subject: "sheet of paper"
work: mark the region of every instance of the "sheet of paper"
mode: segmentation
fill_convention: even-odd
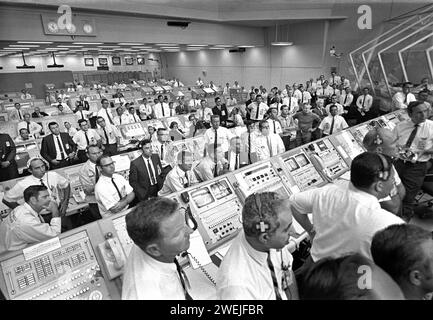
[[[57,249],[61,247],[61,243],[60,242],[59,237],[56,237],[51,239],[30,247],[25,249],[23,249],[23,254],[26,261],[30,260],[37,257],[45,254],[53,250]]]
[[[190,239],[190,247],[187,252],[191,253],[188,256],[190,262],[193,269],[195,269],[199,268],[199,266],[196,260],[203,266],[208,265],[206,264],[212,263],[212,261],[207,251],[202,238],[198,230],[191,234]],[[191,254],[195,258],[195,259],[191,258]]]

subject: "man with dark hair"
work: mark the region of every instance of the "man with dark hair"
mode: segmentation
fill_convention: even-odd
[[[26,188],[23,193],[25,202],[17,207],[4,219],[0,225],[0,254],[9,251],[13,251],[22,249],[28,245],[44,241],[59,235],[61,231],[61,214],[54,202],[51,202],[51,198],[46,186],[40,185],[33,185]],[[45,223],[41,215],[41,214],[50,212],[53,215],[49,223]]]
[[[40,107],[36,106],[34,109],[34,111],[31,115],[32,118],[42,118],[48,116],[48,114],[42,111],[40,111]]]
[[[301,112],[296,113],[293,117],[293,119],[298,121],[298,126],[296,138],[297,144],[299,146],[311,142],[312,137],[312,133],[317,129],[321,120],[319,116],[311,111],[311,105],[302,104],[301,107]]]
[[[80,129],[74,136],[73,140],[77,145],[77,156],[80,163],[87,161],[86,148],[90,145],[101,145],[101,138],[95,129],[89,129],[88,122],[82,119],[78,121]]]
[[[156,153],[152,153],[151,139],[144,139],[139,144],[142,152],[142,156],[137,158],[131,162],[129,174],[129,181],[137,197],[137,201],[143,201],[148,199],[151,197],[156,197],[158,192],[161,188],[163,183],[163,179],[161,175],[162,171],[162,166],[159,155]]]
[[[287,246],[290,240],[290,232],[292,225],[292,217],[288,200],[281,197],[276,192],[263,192],[248,196],[242,211],[242,220],[243,228],[231,245],[218,270],[217,277],[217,298],[225,300],[280,300],[297,299],[298,295],[296,281],[292,269],[293,258]]]
[[[330,105],[329,110],[330,114],[322,120],[318,128],[319,128],[324,136],[327,136],[343,130],[349,127],[345,120],[342,116],[338,114],[338,107],[335,105]]]
[[[80,183],[86,196],[84,200],[89,204],[90,219],[96,220],[101,218],[95,196],[95,186],[99,178],[100,174],[96,164],[97,159],[104,153],[97,145],[89,145],[86,149],[86,154],[88,159],[80,168],[79,172],[78,172]]]
[[[162,95],[158,95],[158,99],[157,103],[154,104],[153,109],[153,117],[157,119],[170,116],[170,110],[168,104],[164,102],[164,98]]]
[[[404,82],[402,85],[402,91],[400,92],[396,92],[392,98],[392,101],[393,109],[406,109],[408,106],[410,102],[416,101],[416,98],[414,94],[410,92],[410,89],[412,85],[410,82]]]
[[[127,232],[134,243],[126,263],[123,277],[122,300],[191,300],[187,285],[188,280],[175,257],[188,249],[190,245],[190,235],[193,231],[185,222],[188,216],[180,212],[178,202],[167,198],[154,198],[141,203],[125,216]]]
[[[106,123],[113,124],[114,124],[114,117],[111,110],[109,101],[105,98],[101,100],[101,109],[98,111],[97,116],[98,117],[103,117],[106,122]]]
[[[204,136],[205,145],[211,145],[220,152],[224,154],[225,158],[227,158],[227,154],[229,147],[230,140],[233,136],[232,132],[228,129],[220,126],[220,116],[216,115],[211,115],[211,128],[207,129]]]
[[[20,129],[19,130],[19,134],[14,140],[14,142],[18,143],[23,142],[28,142],[35,139],[36,138],[32,135],[30,135],[28,130],[26,129],[28,128],[22,128]]]
[[[251,104],[247,105],[247,109],[249,110],[250,118],[251,120],[258,121],[263,120],[265,115],[269,108],[267,104],[263,102],[263,99],[261,95],[257,95],[255,101],[251,102]]]
[[[328,258],[323,259],[309,266],[299,278],[299,294],[301,300],[404,300],[403,294],[397,284],[393,281],[389,275],[380,268],[374,265],[372,261],[357,253],[351,254],[334,259]],[[363,275],[365,279],[365,287],[360,287],[360,280]]]
[[[383,198],[389,194],[394,185],[394,173],[389,159],[381,154],[365,152],[354,158],[351,165],[351,182],[348,187],[334,184],[329,184],[320,188],[309,190],[295,194],[290,197],[293,216],[314,240],[311,251],[311,256],[314,261],[329,257],[336,258],[349,253],[359,253],[371,258],[370,249],[371,239],[376,232],[392,224],[405,223],[402,219],[381,208],[378,199]],[[314,228],[306,214],[312,213]]]
[[[105,154],[112,156],[116,155],[118,152],[118,145],[120,142],[121,137],[120,133],[115,125],[107,124],[102,116],[97,118],[97,123],[100,127],[96,130],[101,138],[102,148]]]
[[[428,164],[433,155],[433,121],[427,119],[429,112],[428,106],[419,101],[410,102],[407,109],[410,119],[397,124],[393,131],[396,135],[397,139],[397,146],[401,149],[398,161],[395,162],[395,167],[406,189],[406,194],[403,200],[403,210],[402,214],[405,220],[409,221],[414,215],[413,209],[414,205],[415,197],[420,190],[423,183],[428,168]]]
[[[50,122],[48,126],[51,134],[46,136],[42,139],[41,150],[41,156],[50,163],[52,169],[62,168],[70,165],[76,156],[77,145],[75,143],[68,133],[60,132],[58,122]]]
[[[284,144],[281,138],[278,134],[273,133],[270,128],[269,122],[266,120],[260,120],[259,123],[259,129],[260,133],[254,140],[252,145],[252,149],[257,155],[258,161],[268,159],[278,154],[285,152]]]
[[[123,176],[115,173],[115,164],[111,157],[107,155],[101,155],[96,162],[97,167],[101,174],[100,177],[95,186],[95,197],[97,201],[100,214],[102,218],[107,218],[128,208],[129,204],[134,200],[135,195],[133,189]]]
[[[229,116],[227,108],[225,104],[221,104],[221,99],[220,97],[216,97],[215,100],[215,105],[212,109],[212,113],[215,115],[217,115],[220,117],[221,125],[221,126],[226,127],[227,125],[228,118]]]
[[[163,181],[168,173],[172,168],[169,161],[169,154],[168,152],[171,145],[172,144],[168,129],[164,128],[157,128],[157,140],[151,142],[152,153],[159,155],[159,159],[162,169],[161,176]]]
[[[18,123],[17,128],[18,132],[21,128],[27,128],[27,129],[31,135],[32,134],[35,138],[39,138],[42,133],[43,135],[43,129],[41,125],[31,120],[30,114],[28,113],[24,113],[24,121]]]
[[[420,300],[433,291],[433,240],[431,232],[417,226],[408,224],[402,225],[394,225],[378,232],[374,236],[371,245],[371,251],[374,262],[391,276],[397,283],[400,287],[407,300]]]

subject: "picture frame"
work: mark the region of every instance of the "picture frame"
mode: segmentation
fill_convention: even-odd
[[[125,58],[125,64],[128,65],[133,65],[133,58]]]
[[[106,58],[98,58],[99,65],[102,66],[108,66],[108,59]]]
[[[112,57],[112,64],[115,65],[121,65],[121,61],[120,57]]]
[[[137,60],[137,64],[140,65],[144,65],[145,63],[145,58],[141,57],[138,57]]]
[[[94,66],[94,59],[92,58],[84,58],[84,62],[85,66]]]

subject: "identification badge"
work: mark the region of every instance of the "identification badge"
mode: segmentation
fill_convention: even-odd
[[[162,171],[161,170],[160,166],[157,166],[158,175],[160,175]]]
[[[222,116],[225,116],[226,114],[226,113],[223,109],[221,112]]]
[[[68,143],[66,144],[65,145],[66,149],[69,149],[70,148]]]
[[[288,289],[291,284],[292,286],[293,281],[291,269],[283,269],[282,272],[282,288],[284,291]]]
[[[10,147],[11,146],[9,141],[7,141],[5,142],[7,147]]]

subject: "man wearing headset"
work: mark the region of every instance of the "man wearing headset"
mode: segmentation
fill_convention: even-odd
[[[33,185],[41,185],[46,187],[51,198],[58,206],[59,213],[61,216],[65,215],[68,206],[70,195],[70,184],[68,180],[54,171],[49,171],[49,166],[45,159],[41,157],[32,157],[27,163],[27,167],[31,175],[24,178],[25,179],[20,180],[10,189],[6,192],[2,202],[12,209],[14,209],[24,202],[23,194],[25,189]],[[45,211],[40,214],[49,222],[51,218],[50,212]]]
[[[298,292],[295,278],[292,269],[293,258],[287,247],[290,239],[290,232],[292,224],[292,217],[288,200],[281,198],[276,192],[265,192],[248,196],[242,211],[242,217],[243,229],[231,245],[218,270],[217,277],[217,298],[225,300],[239,299],[246,300],[277,300],[298,299]]]
[[[320,188],[308,190],[291,196],[290,201],[293,216],[308,233],[313,240],[311,251],[311,258],[315,262],[323,258],[337,258],[349,253],[359,253],[371,259],[370,245],[374,234],[390,225],[405,223],[402,219],[380,207],[379,200],[388,195],[394,186],[394,172],[391,168],[391,161],[385,156],[379,153],[365,152],[354,158],[351,165],[351,182],[349,187],[333,184],[329,184]],[[306,214],[312,213],[314,224],[314,228]]]
[[[396,137],[392,131],[386,128],[374,128],[365,135],[363,140],[363,144],[367,151],[372,152],[380,153],[391,158],[393,160],[398,157],[398,151],[396,143]],[[394,173],[395,184],[389,195],[379,200],[382,208],[395,214],[399,215],[403,198],[405,197],[405,189],[395,168],[392,164],[392,169]]]

